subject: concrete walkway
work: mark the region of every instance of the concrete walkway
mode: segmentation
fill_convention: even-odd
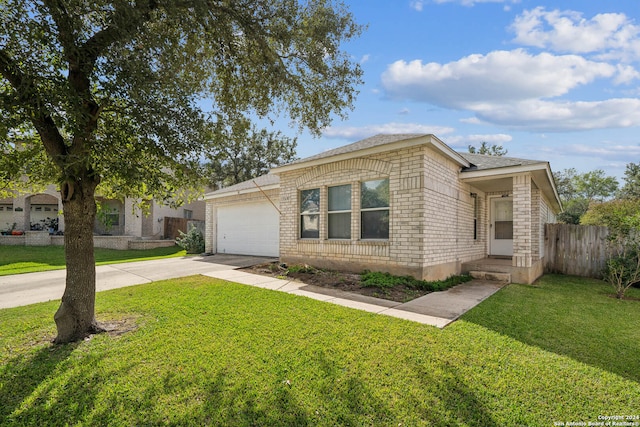
[[[466,312],[502,288],[504,284],[495,282],[475,280],[454,287],[446,291],[440,292],[434,292],[405,303],[401,303],[338,290],[310,285],[295,281],[264,276],[237,270],[224,270],[207,273],[203,275],[233,282],[289,293],[364,311],[386,315],[442,328],[456,320]]]
[[[270,261],[271,259],[247,256],[215,255],[204,257],[175,258],[100,266],[96,267],[96,289],[100,291],[198,274],[252,286],[285,292],[347,307],[409,320],[442,328],[459,318],[463,314],[499,290],[504,285],[493,282],[475,280],[455,287],[443,292],[435,292],[405,303],[400,303],[327,288],[314,286],[295,281],[259,275],[236,269]],[[59,299],[63,295],[66,270],[57,270],[48,272],[32,273],[0,277],[0,309]]]

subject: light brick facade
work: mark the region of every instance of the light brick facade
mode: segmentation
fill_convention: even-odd
[[[292,263],[307,263],[321,267],[336,268],[358,271],[366,269],[387,271],[398,274],[410,274],[421,278],[436,279],[459,273],[461,262],[484,257],[486,249],[486,237],[482,227],[474,234],[474,201],[481,203],[477,210],[479,224],[483,224],[485,212],[483,200],[484,194],[459,181],[458,176],[460,167],[439,153],[424,145],[360,158],[356,158],[280,173],[280,200],[282,214],[280,224],[280,256],[282,261]],[[390,207],[389,240],[366,240],[360,238],[360,184],[364,181],[389,178]],[[351,184],[352,193],[351,240],[327,239],[327,203],[326,194],[328,186]],[[300,190],[320,188],[320,239],[300,239],[299,195]]]
[[[530,283],[542,274],[545,223],[554,221],[560,206],[548,163],[544,162],[456,153],[432,135],[380,135],[275,169],[273,173],[280,180],[276,185],[270,177],[268,181],[272,185],[266,195],[277,202],[280,211],[279,232],[279,253],[281,262],[358,272],[364,270],[383,271],[430,280],[442,279],[462,272],[462,264],[492,256],[492,233],[496,230],[491,215],[492,200],[504,198],[513,202],[513,250],[508,255],[512,260],[513,281]],[[362,182],[388,179],[389,207],[388,239],[363,239],[362,212]],[[216,212],[219,207],[237,203],[265,202],[266,196],[243,182],[238,187],[211,193],[207,197],[207,223],[206,242],[207,252],[216,252]],[[350,238],[329,239],[329,188],[350,185],[350,209],[341,212],[350,215],[350,222],[341,222],[341,231],[350,230]],[[314,206],[319,205],[318,212],[301,212],[301,194],[310,195],[309,190],[317,190],[318,199],[313,199]],[[315,234],[315,215],[317,215],[317,238],[302,238],[302,218],[310,219],[309,215],[314,216],[311,237]]]

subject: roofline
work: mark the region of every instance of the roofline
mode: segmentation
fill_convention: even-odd
[[[553,191],[553,195],[560,211],[564,210],[563,209],[562,205],[551,170],[549,162],[540,162],[535,164],[502,167],[472,171],[462,171],[460,174],[460,179],[465,182],[470,182],[479,181],[488,178],[497,177],[501,176],[506,177],[525,172],[544,171]]]
[[[461,179],[471,182],[489,177],[493,177],[501,175],[510,175],[530,171],[548,169],[550,164],[543,162],[525,165],[507,166],[476,170],[460,171]]]
[[[251,193],[258,192],[262,189],[264,191],[275,189],[279,189],[281,184],[272,184],[264,186],[250,188],[239,190],[234,190],[215,194],[219,191],[223,190],[223,189],[210,193],[204,195],[203,200],[210,200],[217,199],[225,197]]]
[[[318,166],[325,164],[351,159],[357,157],[367,156],[395,150],[409,148],[422,145],[429,145],[449,158],[461,166],[468,167],[471,165],[466,159],[448,146],[433,134],[427,134],[419,136],[388,143],[352,151],[347,153],[338,154],[330,156],[317,158],[311,160],[298,162],[273,168],[269,171],[276,175],[281,173],[304,168]]]

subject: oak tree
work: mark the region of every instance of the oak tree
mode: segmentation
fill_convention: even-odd
[[[489,145],[486,141],[482,141],[480,147],[476,147],[472,145],[468,145],[468,152],[472,154],[477,154],[493,156],[505,156],[508,152],[508,150],[504,148],[500,145],[494,144]]]
[[[208,161],[205,165],[206,175],[210,187],[217,188],[225,187],[245,181],[268,173],[271,168],[296,160],[296,138],[290,138],[279,132],[270,132],[264,129],[259,129],[248,120],[243,118],[236,120],[217,120],[213,132],[214,149],[207,156]]]
[[[200,159],[210,147],[210,114],[275,118],[285,115],[301,129],[306,128],[316,135],[336,116],[343,117],[352,106],[357,87],[361,82],[361,69],[343,49],[343,43],[359,35],[362,29],[339,0],[116,0],[3,0],[0,4],[0,147],[4,154],[0,188],[8,188],[7,182],[23,177],[33,182],[55,179],[60,187],[65,223],[66,288],[55,317],[58,344],[79,339],[101,328],[95,318],[95,269],[92,234],[96,213],[95,188],[104,185],[121,196],[152,197],[162,200],[173,199],[179,189],[198,183]]]

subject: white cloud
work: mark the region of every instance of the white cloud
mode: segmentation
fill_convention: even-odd
[[[323,132],[323,136],[329,138],[360,139],[379,134],[420,133],[442,135],[451,133],[455,130],[449,127],[441,126],[435,126],[412,123],[405,123],[392,122],[384,124],[362,126],[360,127],[332,127],[326,128]]]
[[[405,107],[406,108],[403,108],[397,113],[401,115],[406,115],[410,113],[410,109]]]
[[[555,149],[556,153],[578,156],[602,158],[612,160],[616,160],[627,163],[633,159],[640,158],[640,143],[635,145],[629,145],[610,143],[602,143],[597,146],[582,144],[573,144],[565,146],[560,146]]]
[[[633,80],[640,79],[640,73],[635,68],[631,66],[618,64],[617,67],[617,74],[614,80],[614,83],[619,84],[630,84]]]
[[[475,54],[447,64],[431,63],[424,64],[419,60],[408,62],[401,60],[390,65],[382,75],[382,84],[388,96],[392,98],[417,100],[451,108],[482,110],[496,103],[514,102],[529,99],[556,97],[566,94],[575,87],[593,82],[595,79],[612,77],[616,72],[616,67],[606,63],[590,61],[575,55],[567,55],[557,56],[546,53],[532,55],[521,49],[510,51],[495,51],[485,55]]]
[[[478,118],[484,121],[505,126],[514,129],[522,129],[546,132],[561,132],[565,131],[631,127],[640,125],[640,99],[630,98],[602,100],[585,102],[529,100],[510,104],[494,104],[475,111]]]
[[[369,61],[371,56],[370,54],[366,54],[362,56],[359,62],[360,64],[361,65],[362,65]]]
[[[415,10],[419,12],[421,12],[423,9],[423,4],[424,2],[419,0],[415,0],[410,2],[410,7]]]
[[[640,59],[640,27],[624,14],[618,13],[608,13],[598,14],[590,19],[585,19],[581,12],[556,10],[548,11],[541,6],[532,10],[525,11],[517,17],[511,27],[516,35],[514,42],[529,46],[548,49],[558,52],[587,54],[596,52],[602,59],[615,58],[626,60]]]

